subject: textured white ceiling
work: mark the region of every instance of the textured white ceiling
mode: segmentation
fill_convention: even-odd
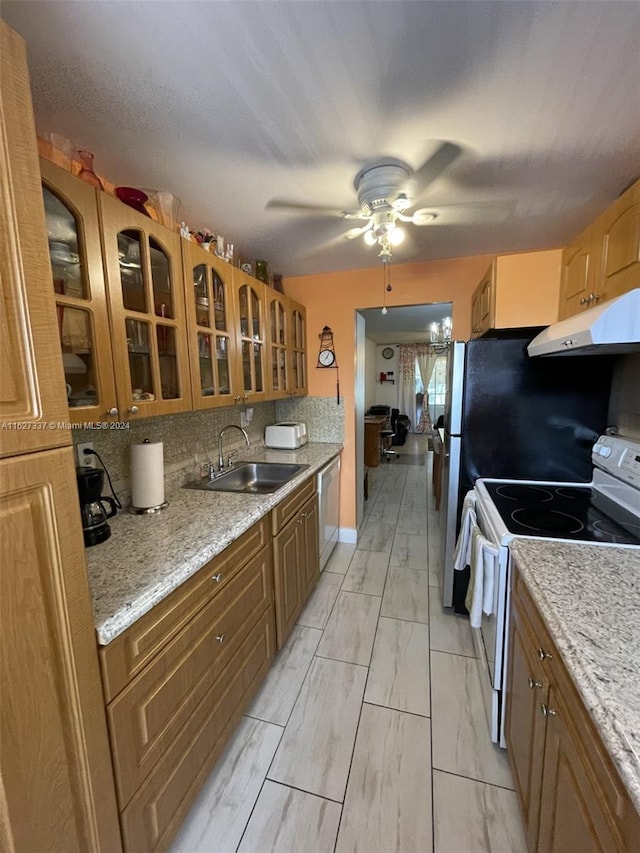
[[[640,2],[443,2],[394,0],[215,2],[15,2],[3,0],[0,14],[27,40],[38,131],[55,131],[96,152],[96,168],[117,184],[171,190],[183,200],[182,215],[193,228],[206,226],[227,236],[245,256],[266,258],[272,269],[288,275],[372,266],[377,252],[361,240],[334,240],[354,223],[264,208],[275,197],[348,208],[354,206],[353,177],[365,162],[382,155],[397,156],[417,169],[444,139],[459,144],[463,153],[428,190],[421,203],[439,214],[433,226],[407,226],[408,238],[394,253],[394,262],[541,248],[565,243],[640,174]]]

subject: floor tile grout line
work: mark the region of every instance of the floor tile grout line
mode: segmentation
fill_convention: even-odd
[[[431,719],[430,715],[423,714],[405,709],[383,704],[379,702],[374,702],[364,699],[363,704],[388,710],[407,715],[421,719]]]
[[[508,787],[484,780],[469,776],[465,776],[462,774],[447,770],[435,767],[433,767],[433,770],[451,776],[486,785],[501,790],[510,792],[516,794],[515,788],[508,788]]]
[[[271,778],[267,776],[265,780],[282,787],[285,787],[316,798],[342,806],[344,801],[334,799],[334,798],[323,795],[317,793],[294,785]]]

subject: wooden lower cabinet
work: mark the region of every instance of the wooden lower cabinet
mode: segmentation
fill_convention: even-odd
[[[239,720],[269,669],[274,652],[275,641],[272,610],[266,610],[253,627],[211,690],[173,742],[168,750],[122,813],[121,819],[125,850],[136,853],[166,849],[171,838],[175,834],[205,779],[220,755]]]
[[[581,742],[572,729],[570,705],[564,703],[559,693],[552,689],[549,693],[547,709],[548,717],[544,755],[544,773],[540,806],[539,842],[538,849],[547,853],[563,853],[574,850],[584,853],[612,853],[627,850],[604,801],[598,786],[594,780]]]
[[[583,853],[629,853],[637,847],[640,830],[640,819],[619,776],[518,571],[513,574],[511,605],[510,652],[505,729],[508,751],[520,804],[528,850],[532,853],[566,853],[573,850]]]
[[[272,553],[269,518],[264,518],[100,652],[105,692],[112,697],[106,706],[125,851],[144,853],[165,849],[181,823],[199,789],[268,670],[275,652],[275,637]]]
[[[282,648],[297,618],[308,598],[319,577],[318,502],[317,494],[313,494],[298,510],[273,540],[276,628],[278,649]]]

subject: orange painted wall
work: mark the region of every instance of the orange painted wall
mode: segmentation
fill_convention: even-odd
[[[355,313],[357,309],[382,306],[383,286],[382,265],[369,269],[286,278],[284,282],[284,292],[307,308],[309,396],[330,397],[336,394],[336,371],[316,368],[318,336],[325,324],[333,330],[340,380],[340,388],[345,410],[345,447],[342,458],[340,523],[342,527],[356,528],[354,383],[355,379]],[[484,255],[463,258],[393,265],[391,272],[392,292],[387,294],[387,306],[397,306],[438,302],[452,302],[453,339],[469,340],[471,325],[471,296],[494,256]]]

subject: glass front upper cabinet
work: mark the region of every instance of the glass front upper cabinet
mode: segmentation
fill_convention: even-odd
[[[251,279],[237,270],[233,271],[240,276],[237,288],[237,328],[240,347],[240,379],[239,402],[264,399],[268,397],[265,379],[265,340],[264,336],[265,320],[264,312],[265,298],[265,287],[261,282]]]
[[[283,397],[289,395],[289,366],[288,351],[290,334],[289,329],[289,315],[282,298],[274,295],[269,300],[269,341],[271,362],[270,367],[271,395],[275,397]]]
[[[147,416],[185,411],[191,409],[191,391],[187,351],[183,277],[179,236],[105,193],[100,193],[106,264],[112,318],[116,377],[125,401],[124,417]]]
[[[69,173],[42,159],[43,196],[52,279],[70,419],[72,423],[106,421],[119,417],[114,379],[112,355],[99,234],[95,190]]]
[[[189,320],[189,339],[193,381],[193,396],[195,408],[209,408],[237,403],[232,373],[232,362],[234,352],[231,289],[229,284],[232,268],[225,262],[211,255],[196,244],[184,242],[183,247],[187,293],[187,312]]]
[[[292,367],[291,386],[292,393],[301,395],[307,393],[306,339],[306,313],[304,307],[299,305],[292,309],[291,316],[292,335],[291,350],[291,363]]]

